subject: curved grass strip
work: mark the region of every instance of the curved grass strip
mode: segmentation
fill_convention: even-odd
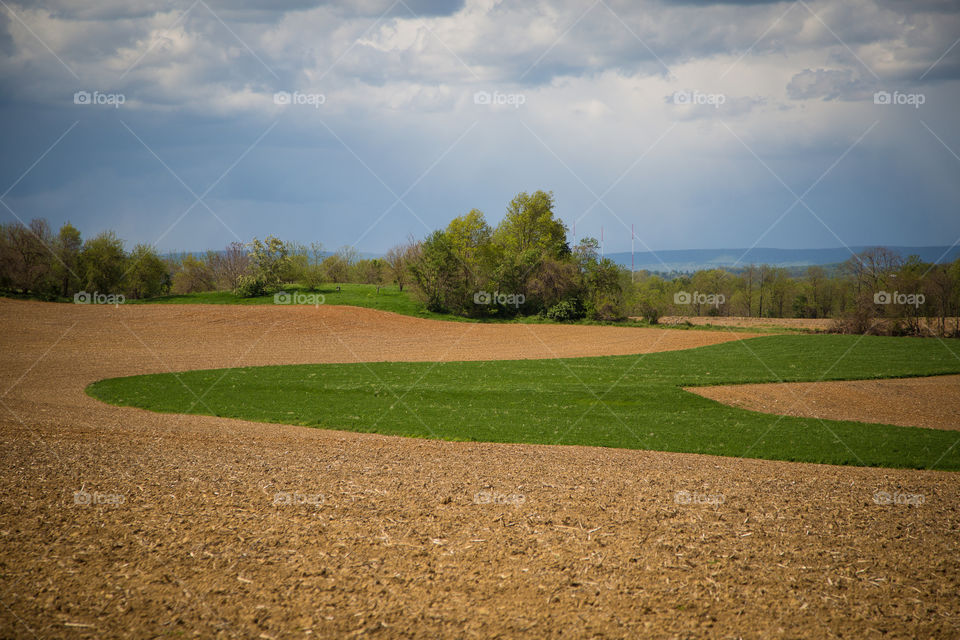
[[[960,341],[827,335],[786,335],[750,339],[688,350],[643,355],[542,360],[429,363],[378,363],[271,366],[136,376],[99,381],[87,387],[88,394],[105,402],[162,412],[199,414],[363,432],[458,440],[604,446],[834,464],[960,470],[960,432],[769,415],[730,407],[685,391],[681,387],[698,385],[884,378],[960,373]]]

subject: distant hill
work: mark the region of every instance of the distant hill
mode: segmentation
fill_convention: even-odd
[[[729,268],[741,268],[751,264],[765,264],[783,267],[805,267],[813,265],[832,265],[846,261],[854,253],[859,253],[869,248],[865,246],[855,246],[850,248],[806,249],[781,249],[769,248],[739,249],[700,249],[668,250],[649,252],[638,252],[634,254],[633,263],[635,270],[691,272],[699,270],[724,267]],[[960,256],[960,246],[906,247],[885,247],[899,254],[905,259],[911,255],[918,255],[924,262],[951,262]],[[605,253],[606,257],[627,268],[631,266],[631,252]]]

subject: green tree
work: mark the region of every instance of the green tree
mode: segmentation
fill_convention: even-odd
[[[384,281],[386,270],[386,264],[384,260],[379,258],[368,259],[358,262],[357,272],[361,280],[364,284],[382,285]]]
[[[175,294],[183,294],[210,291],[216,289],[216,280],[208,262],[188,253],[181,261],[178,269],[172,276],[172,288]]]
[[[283,276],[289,262],[289,246],[279,239],[271,235],[262,241],[256,238],[250,243],[250,259],[254,277],[264,282],[267,287],[276,288],[281,284]]]
[[[80,273],[84,289],[91,293],[97,292],[106,294],[116,293],[121,289],[123,275],[126,270],[127,260],[122,241],[111,230],[99,234],[85,243],[81,252],[79,262],[81,268]]]
[[[635,313],[639,315],[652,324],[656,324],[669,307],[666,282],[658,275],[638,274],[638,278],[635,284],[636,294],[636,301],[634,305]]]
[[[789,276],[787,270],[781,267],[771,267],[770,290],[770,296],[772,315],[775,317],[782,318],[786,317],[785,310],[792,309],[792,303],[794,292],[794,282]]]
[[[129,264],[126,274],[126,289],[132,299],[154,297],[170,289],[171,279],[166,265],[151,245],[144,244],[137,244],[127,259]]]
[[[624,291],[621,276],[622,268],[611,260],[607,258],[603,258],[590,267],[587,273],[587,288],[589,293],[590,303],[589,308],[590,314],[594,319],[609,321],[622,319],[626,316]]]
[[[339,255],[334,254],[324,259],[320,266],[321,271],[325,276],[327,280],[336,284],[342,283],[348,280],[350,269],[349,264]]]
[[[533,272],[528,282],[528,293],[531,298],[526,301],[531,309],[548,309],[556,305],[563,300],[576,300],[579,295],[579,276],[576,265],[569,260],[563,261],[548,257],[543,259]]]
[[[449,237],[443,230],[437,230],[424,240],[417,255],[410,264],[410,271],[417,286],[418,296],[429,310],[437,312],[466,312],[475,311],[466,304],[467,291],[466,284],[462,278],[462,266],[456,255]]]
[[[549,256],[561,259],[570,253],[566,241],[567,230],[562,221],[554,218],[554,198],[552,192],[538,191],[531,194],[522,191],[510,202],[505,216],[494,234],[494,240],[505,251],[518,255],[532,250],[539,256]]]
[[[492,247],[491,242],[492,230],[485,220],[483,213],[476,208],[465,215],[454,218],[447,227],[445,233],[450,243],[452,252],[460,263],[462,277],[467,289],[478,290],[490,280],[490,267],[492,259]]]

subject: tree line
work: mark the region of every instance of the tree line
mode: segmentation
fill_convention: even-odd
[[[84,241],[77,229],[67,222],[55,235],[44,220],[0,225],[0,288],[9,294],[65,300],[79,292],[121,293],[131,298],[230,290],[243,297],[266,295],[294,283],[312,290],[339,283],[393,284],[408,290],[430,310],[478,318],[497,318],[535,315],[559,321],[592,320],[614,322],[637,316],[655,325],[663,316],[690,315],[833,319],[836,332],[960,336],[960,259],[948,264],[925,263],[915,256],[904,258],[880,246],[852,256],[836,269],[812,265],[799,277],[782,267],[752,264],[738,270],[712,269],[672,277],[642,271],[632,272],[601,256],[599,241],[588,237],[571,244],[566,226],[556,215],[552,192],[519,193],[509,204],[501,223],[491,227],[480,210],[472,210],[420,240],[409,238],[377,258],[361,258],[352,246],[326,253],[321,245],[286,242],[272,236],[245,244],[234,242],[221,251],[160,257],[150,245],[138,244],[129,253],[114,232],[106,231]]]

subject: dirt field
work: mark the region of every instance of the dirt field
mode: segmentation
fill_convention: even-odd
[[[953,473],[849,468],[628,450],[441,442],[348,433],[194,416],[163,415],[101,404],[82,393],[86,384],[102,377],[192,368],[284,363],[544,357],[634,353],[696,346],[749,336],[745,334],[612,328],[441,323],[348,308],[130,306],[111,308],[0,301],[0,401],[0,637],[31,638],[176,637],[300,638],[507,637],[960,637],[960,479]]]
[[[731,316],[664,316],[658,321],[662,325],[667,326],[688,323],[695,325],[709,325],[729,327],[762,328],[778,328],[801,329],[813,331],[828,331],[831,327],[834,320],[826,319],[792,318],[762,318]],[[935,331],[939,329],[939,318],[922,318],[921,325]],[[957,318],[946,318],[946,326],[949,332],[957,323]]]
[[[808,329],[816,331],[825,331],[830,328],[831,320],[808,318],[748,318],[744,316],[665,316],[660,319],[660,324],[667,326],[688,323],[699,326],[707,324],[711,324],[716,327],[756,327],[784,329]]]
[[[686,389],[705,397],[734,406],[773,414],[868,422],[943,429],[960,430],[960,375],[925,378],[769,384],[727,385]]]

